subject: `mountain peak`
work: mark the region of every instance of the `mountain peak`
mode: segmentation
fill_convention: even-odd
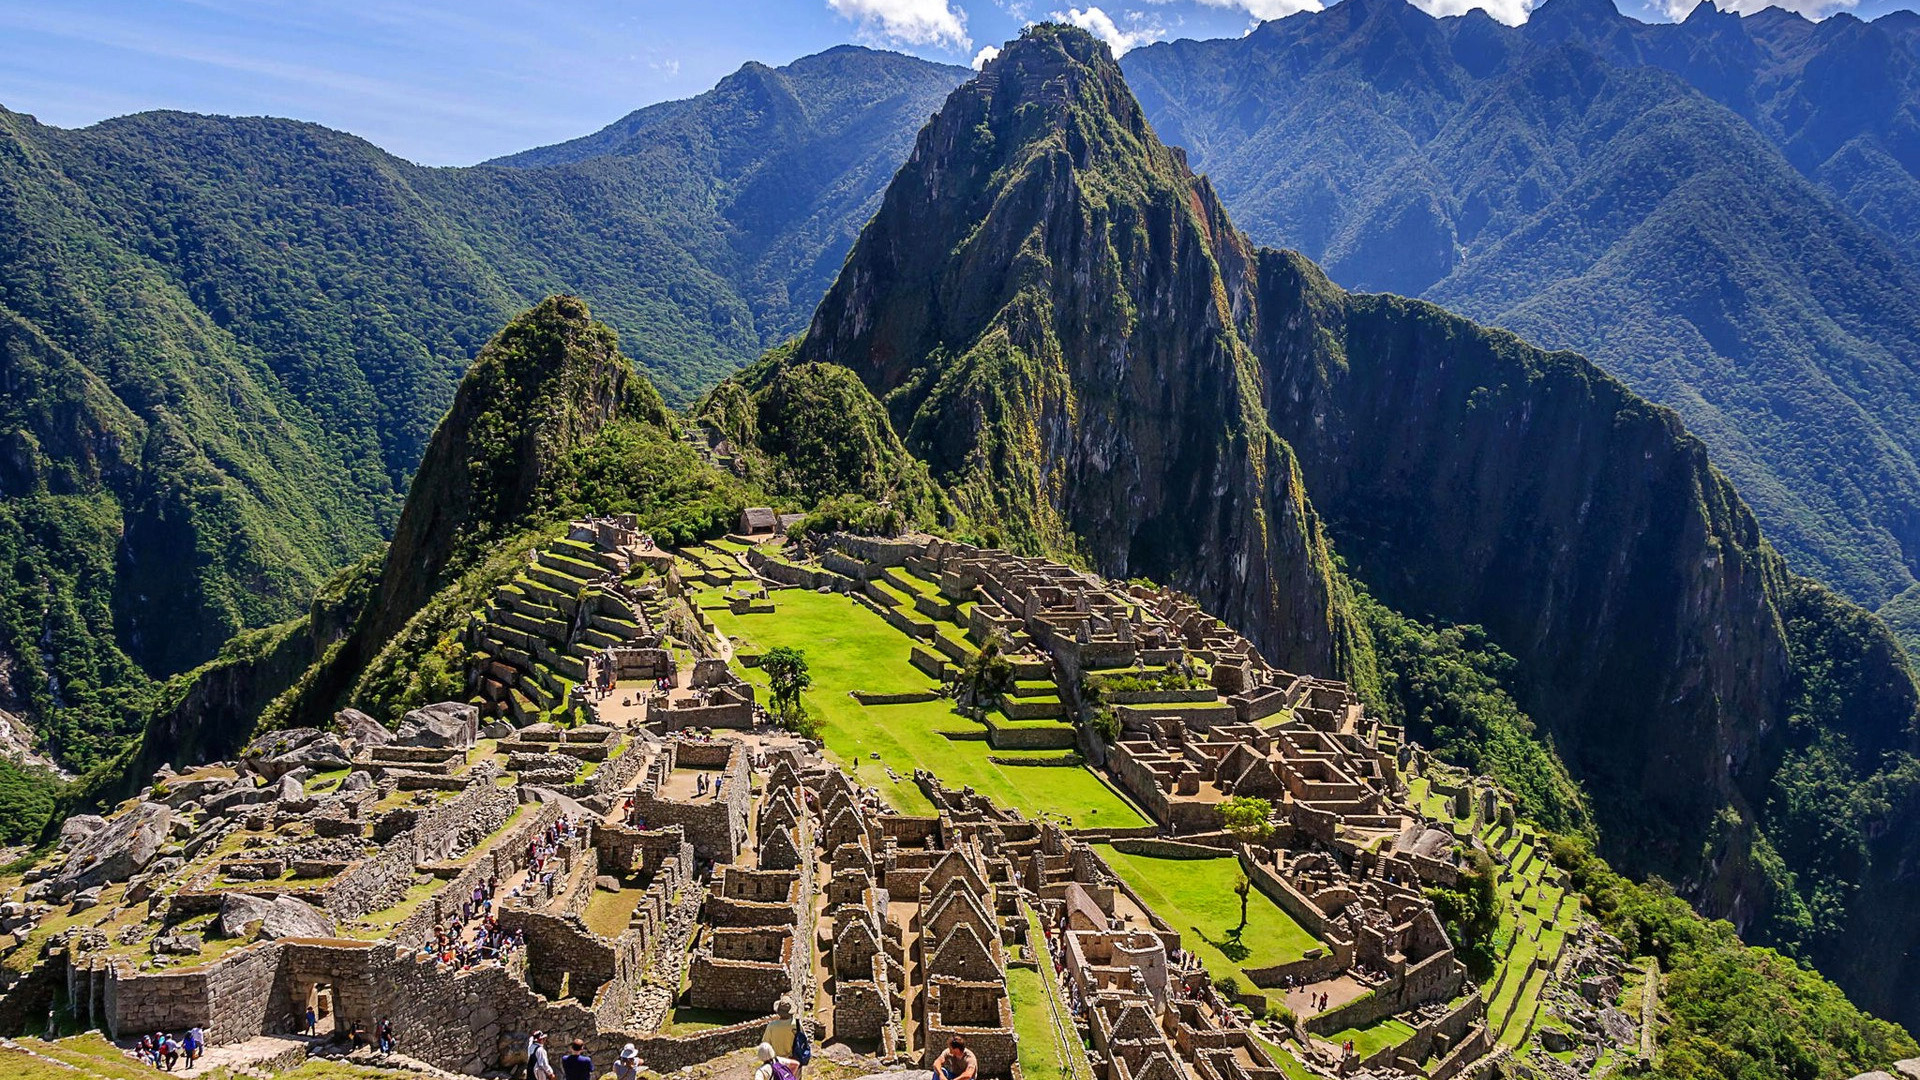
[[[1533,35],[1543,35],[1554,40],[1561,40],[1570,36],[1585,37],[1595,32],[1618,27],[1632,21],[1621,13],[1613,0],[1544,0],[1530,15],[1524,26]]]

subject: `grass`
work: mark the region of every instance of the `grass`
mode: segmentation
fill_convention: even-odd
[[[146,1080],[156,1074],[155,1070],[135,1062],[98,1032],[88,1032],[49,1043],[36,1038],[19,1038],[20,1045],[44,1056],[85,1070],[78,1074],[21,1056],[30,1069],[36,1067],[51,1070],[46,1075],[59,1076],[66,1080],[88,1075],[113,1080]],[[16,1073],[9,1068],[0,1070],[0,1074],[11,1078],[19,1075],[37,1077],[35,1072]],[[9,1066],[16,1064],[10,1058],[0,1057]]]
[[[589,928],[604,937],[614,938],[625,932],[634,910],[645,894],[645,889],[623,888],[616,892],[607,892],[596,890],[590,899],[583,919]]]
[[[1289,1049],[1255,1033],[1253,1037],[1273,1060],[1286,1080],[1320,1080],[1319,1075],[1309,1071]]]
[[[1060,991],[1055,979],[1044,931],[1037,916],[1030,907],[1022,907],[1028,930],[1027,943],[1037,961],[1036,969],[1009,966],[1007,985],[1012,1008],[1022,1074],[1030,1080],[1074,1080],[1074,1064],[1062,1054],[1084,1054],[1084,1047],[1063,1045],[1052,1024],[1049,994],[1056,1002]]]
[[[1007,987],[1011,1001],[1019,1062],[1026,1080],[1070,1080],[1072,1072],[1061,1056],[1061,1047],[1054,1030],[1046,1000],[1047,989],[1038,970],[1020,966],[1008,966]]]
[[[1414,1034],[1414,1029],[1404,1022],[1395,1018],[1386,1018],[1362,1027],[1350,1028],[1325,1036],[1326,1040],[1337,1045],[1352,1040],[1359,1056],[1364,1059],[1379,1051],[1402,1043]]]
[[[688,1006],[675,1006],[659,1033],[671,1037],[679,1037],[760,1018],[758,1014],[738,1011],[696,1008]]]
[[[1197,859],[1163,859],[1125,854],[1109,845],[1097,845],[1105,861],[1158,914],[1183,935],[1183,943],[1197,955],[1216,979],[1232,976],[1244,981],[1242,969],[1268,967],[1297,960],[1321,943],[1256,888],[1249,896],[1247,927],[1236,938],[1233,933],[1239,924],[1239,900],[1232,889],[1241,872],[1237,858]]]
[[[863,783],[876,785],[896,809],[909,814],[932,814],[932,807],[910,780],[915,767],[933,770],[951,787],[968,786],[1030,817],[1049,816],[1077,827],[1137,827],[1148,822],[1087,769],[1058,767],[1042,770],[998,765],[988,760],[990,754],[1009,758],[1054,756],[1058,751],[991,751],[985,742],[951,741],[937,734],[942,730],[965,730],[976,725],[954,714],[946,701],[864,707],[848,695],[854,689],[883,693],[937,690],[937,684],[907,662],[911,641],[872,612],[845,596],[784,589],[773,594],[776,613],[738,616],[722,610],[712,614],[721,631],[744,642],[747,651],[762,652],[782,645],[805,649],[813,685],[804,702],[823,722],[822,734],[830,755]],[[740,673],[765,691],[766,679],[760,670],[742,668]],[[891,784],[877,765],[890,765],[902,780]]]

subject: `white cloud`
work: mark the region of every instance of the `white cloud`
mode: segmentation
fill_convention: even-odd
[[[1130,29],[1124,30],[1100,7],[1090,6],[1084,10],[1073,8],[1064,13],[1055,12],[1054,17],[1086,31],[1108,44],[1117,58],[1133,48],[1163,38],[1166,31],[1157,25],[1146,23],[1137,11],[1129,19]]]
[[[1818,20],[1839,12],[1854,10],[1858,5],[1858,0],[1713,0],[1719,8],[1748,16],[1770,6],[1798,13],[1810,19]],[[1675,17],[1683,18],[1693,5],[1687,2]],[[1669,8],[1682,6],[1669,2]]]
[[[912,45],[926,45],[965,49],[972,43],[966,29],[966,15],[945,0],[827,0],[828,7],[836,13],[860,24],[863,31],[893,42]]]
[[[1318,0],[1199,0],[1204,6],[1242,10],[1258,20],[1277,19],[1303,11],[1321,11],[1324,5]]]
[[[1484,10],[1496,20],[1510,26],[1518,25],[1526,20],[1531,10],[1535,5],[1535,0],[1411,0],[1415,5],[1435,17],[1458,16],[1477,8]]]
[[[1001,50],[997,46],[988,45],[981,48],[972,59],[971,64],[972,68],[977,71],[983,69],[986,64],[998,56]]]

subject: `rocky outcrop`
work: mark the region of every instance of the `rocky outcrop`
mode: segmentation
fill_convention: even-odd
[[[285,938],[330,938],[336,933],[333,921],[320,911],[296,898],[284,896],[269,899],[242,893],[229,892],[223,897],[216,925],[219,935],[230,938],[245,937],[255,926],[259,939],[274,940]]]
[[[1369,589],[1396,609],[1445,622],[1479,624],[1521,663],[1513,691],[1593,794],[1605,851],[1628,871],[1664,874],[1708,913],[1760,928],[1827,882],[1841,895],[1910,873],[1911,858],[1874,851],[1870,869],[1812,850],[1781,870],[1780,771],[1819,734],[1834,737],[1849,782],[1890,792],[1884,808],[1848,825],[1873,838],[1893,836],[1914,793],[1915,691],[1905,660],[1871,616],[1788,574],[1736,493],[1677,419],[1573,354],[1546,352],[1418,301],[1344,293],[1298,254],[1256,250],[1235,231],[1208,185],[1149,130],[1103,45],[1067,27],[1038,26],[956,92],[925,131],[820,309],[793,363],[841,363],[860,375],[912,449],[978,522],[998,522],[1018,544],[1078,552],[1106,575],[1146,575],[1192,591],[1285,667],[1367,681],[1365,644],[1349,644],[1342,585],[1322,530]],[[1830,963],[1840,932],[1881,940],[1912,921],[1909,902],[1819,915]]]
[[[478,730],[478,709],[473,705],[451,702],[444,702],[408,712],[403,718],[393,740],[394,745],[406,747],[427,747],[441,749],[464,748],[474,745]]]
[[[168,839],[173,816],[171,809],[164,805],[147,802],[109,822],[89,834],[77,844],[65,865],[48,883],[48,893],[52,899],[62,899],[82,891],[129,879],[152,863]]]

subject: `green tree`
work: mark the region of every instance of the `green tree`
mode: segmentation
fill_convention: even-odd
[[[979,652],[969,659],[962,671],[962,686],[967,695],[969,704],[984,705],[997,702],[1012,688],[1014,681],[1012,663],[1003,655],[999,642],[990,640]]]
[[[1471,868],[1454,886],[1430,888],[1425,892],[1454,945],[1456,953],[1475,978],[1484,980],[1492,974],[1496,962],[1495,935],[1498,928],[1499,904],[1495,890],[1492,864],[1486,853],[1475,850],[1472,854]]]
[[[1265,840],[1272,835],[1273,827],[1271,823],[1272,805],[1267,799],[1235,795],[1221,803],[1218,812],[1222,826],[1242,842],[1253,843]],[[1243,923],[1245,901],[1243,896]]]
[[[811,686],[811,678],[803,650],[782,646],[769,650],[762,659],[761,666],[768,676],[774,707],[784,716],[791,717],[800,704],[800,694]]]

